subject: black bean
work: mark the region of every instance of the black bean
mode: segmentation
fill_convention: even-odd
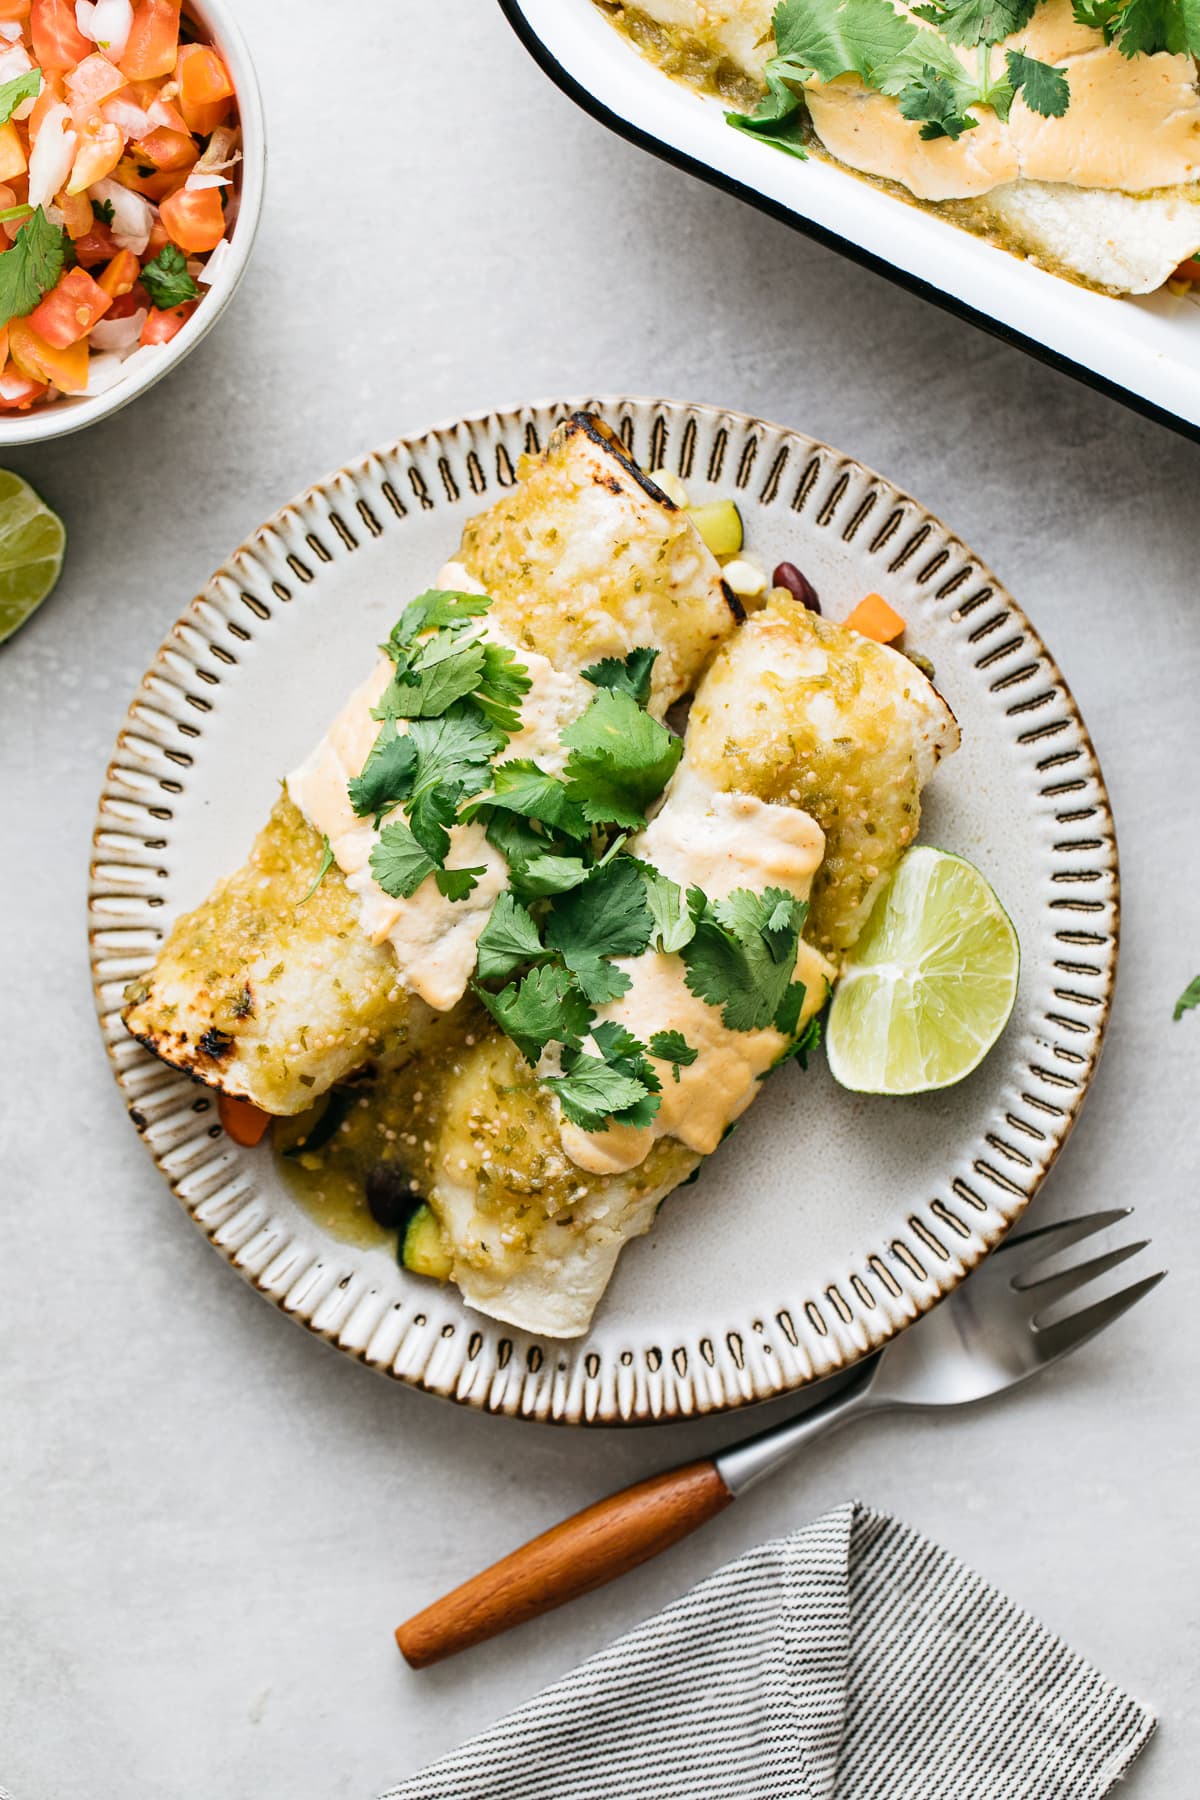
[[[409,1186],[409,1175],[399,1163],[382,1162],[373,1166],[368,1172],[365,1185],[367,1204],[372,1216],[379,1225],[388,1230],[401,1228],[417,1205],[418,1199]]]
[[[773,586],[786,588],[799,604],[819,615],[821,608],[817,592],[804,574],[791,562],[783,562],[775,568],[772,579]]]

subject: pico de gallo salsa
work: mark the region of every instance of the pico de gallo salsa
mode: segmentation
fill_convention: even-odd
[[[67,396],[101,391],[126,373],[127,360],[145,348],[170,342],[195,310],[224,257],[240,140],[234,84],[218,50],[197,38],[178,0],[0,0],[0,411],[22,411]]]

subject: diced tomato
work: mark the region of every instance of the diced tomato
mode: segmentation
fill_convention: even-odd
[[[31,0],[0,0],[0,21],[9,22],[18,22],[26,20],[29,16]]]
[[[199,44],[188,44],[180,48],[176,68],[176,75],[181,103],[185,105],[209,104],[233,96],[234,87],[225,64],[213,47]]]
[[[113,297],[83,269],[76,266],[65,273],[29,316],[27,323],[38,337],[54,350],[64,351],[86,337],[97,320],[109,310]]]
[[[75,250],[78,263],[87,269],[109,262],[118,252],[118,247],[110,227],[103,221],[93,217],[92,225],[86,234],[75,240]]]
[[[67,394],[83,393],[87,389],[89,349],[85,336],[63,349],[50,344],[37,333],[28,319],[22,318],[10,321],[10,354],[18,369],[33,381],[52,384]]]
[[[1200,256],[1186,260],[1175,270],[1175,278],[1182,280],[1200,281]]]
[[[113,301],[129,293],[139,278],[141,265],[137,256],[127,249],[121,249],[98,279],[98,284]]]
[[[155,308],[150,311],[141,332],[139,341],[140,345],[163,344],[171,341],[183,327],[194,311],[198,302],[192,301],[165,311]]]
[[[118,93],[126,86],[125,77],[106,56],[97,51],[88,56],[66,75],[65,84],[68,99],[73,107],[87,108],[89,114],[105,100]]]
[[[63,224],[72,241],[76,241],[88,233],[94,221],[94,217],[91,202],[86,193],[72,193],[69,188],[56,194],[54,203],[62,214]]]
[[[76,24],[74,4],[69,0],[33,0],[30,20],[34,58],[43,71],[64,71],[73,69],[95,51],[95,44],[81,33]]]
[[[146,248],[141,257],[143,264],[157,257],[170,240],[169,235],[160,219],[156,219],[152,227]]]
[[[241,1146],[250,1147],[260,1142],[270,1127],[271,1116],[250,1101],[221,1093],[218,1100],[218,1113],[222,1126],[229,1137]]]
[[[171,240],[187,253],[193,254],[211,251],[224,236],[225,220],[220,188],[185,188],[178,193],[162,200],[160,208],[162,222]]]
[[[58,70],[50,71],[43,69],[44,80],[32,112],[26,122],[29,143],[35,142],[47,114],[56,106],[64,103],[65,99],[63,76]]]
[[[181,0],[139,0],[134,12],[134,20],[121,60],[121,68],[130,80],[143,80],[172,73],[177,59]]]
[[[153,170],[148,174],[141,172],[152,167],[140,162],[133,156],[127,154],[120,160],[115,172],[115,178],[118,182],[157,204],[184,184],[188,171],[165,171]]]
[[[16,123],[10,119],[0,129],[0,181],[7,182],[26,172],[28,165],[26,155]]]
[[[148,292],[139,280],[128,293],[121,294],[115,298],[107,316],[111,319],[130,317],[139,310],[149,311],[152,305]]]
[[[151,165],[161,171],[187,170],[198,160],[199,148],[190,133],[181,133],[161,126],[129,144],[131,153],[138,162]]]
[[[25,410],[46,394],[47,384],[32,378],[19,369],[10,359],[0,372],[0,408],[7,410]]]
[[[116,125],[97,118],[92,120],[79,131],[77,148],[67,187],[68,194],[82,195],[87,188],[112,173],[120,161],[124,152],[124,135]]]

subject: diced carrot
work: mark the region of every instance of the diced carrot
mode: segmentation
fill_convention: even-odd
[[[906,627],[906,622],[878,593],[871,593],[859,602],[844,622],[847,628],[884,645],[891,643],[902,635]]]
[[[218,1098],[218,1113],[221,1124],[228,1136],[237,1144],[248,1147],[258,1144],[265,1135],[271,1125],[271,1115],[247,1100],[221,1093]]]
[[[1175,271],[1175,279],[1200,282],[1200,256],[1194,258],[1186,259]]]
[[[26,318],[12,319],[9,325],[11,358],[21,372],[35,382],[53,384],[66,394],[81,393],[87,390],[89,351],[86,335],[64,349],[53,345],[38,335]]]
[[[55,195],[55,203],[62,215],[64,227],[72,241],[80,240],[89,233],[95,221],[91,202],[86,193],[71,193],[69,188]]]

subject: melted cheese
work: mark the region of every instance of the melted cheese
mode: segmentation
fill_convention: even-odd
[[[976,109],[977,125],[957,139],[923,140],[915,123],[904,118],[895,99],[868,89],[853,76],[806,86],[812,123],[827,151],[856,170],[901,182],[917,198],[933,201],[974,197],[1017,179],[1134,193],[1195,182],[1200,171],[1200,99],[1193,60],[1186,55],[1125,56],[1095,31],[1074,22],[1070,0],[1042,0],[1028,26],[991,49],[991,68],[1001,71],[1008,48],[1065,69],[1070,85],[1070,103],[1062,118],[1041,118],[1017,98],[1005,123],[989,108]],[[972,77],[976,72],[978,51],[956,47],[955,54]]]
[[[653,1124],[643,1128],[611,1124],[602,1132],[586,1132],[564,1119],[561,1145],[573,1163],[592,1174],[616,1174],[641,1165],[659,1138],[672,1137],[697,1154],[709,1155],[756,1096],[759,1082],[786,1052],[790,1040],[777,1030],[732,1031],[723,1023],[721,1011],[689,992],[680,956],[652,951],[617,963],[632,980],[628,992],[599,1011],[600,1020],[616,1020],[645,1043],[657,1031],[677,1029],[700,1054],[675,1080],[668,1065],[659,1065],[664,1085]],[[824,834],[808,814],[746,794],[715,791],[684,765],[657,817],[630,847],[682,886],[699,885],[713,899],[725,898],[736,888],[782,887],[799,899],[806,900],[824,852]],[[814,948],[801,942],[794,976],[807,987],[800,1023],[805,1024],[823,1005],[831,968]]]
[[[463,901],[446,900],[430,875],[407,900],[385,894],[370,870],[370,856],[381,835],[371,820],[355,815],[347,792],[349,780],[361,772],[381,727],[371,715],[392,677],[392,664],[385,656],[351,697],[313,753],[287,778],[288,794],[313,829],[328,838],[332,854],[356,900],[360,926],[371,944],[391,943],[404,985],[436,1010],[448,1010],[463,996],[474,967],[477,942],[496,899],[508,884],[507,860],[487,840],[481,824],[460,824],[451,828],[447,868],[483,868],[476,887]],[[505,758],[529,757],[553,772],[561,767],[566,754],[559,741],[560,731],[586,707],[595,691],[578,676],[557,671],[546,657],[522,648],[517,653],[532,682],[521,708],[521,728],[503,752]],[[479,591],[462,565],[449,564],[439,573],[438,586]],[[492,642],[508,642],[484,620],[482,633]],[[381,821],[381,829],[404,812],[396,808]]]

